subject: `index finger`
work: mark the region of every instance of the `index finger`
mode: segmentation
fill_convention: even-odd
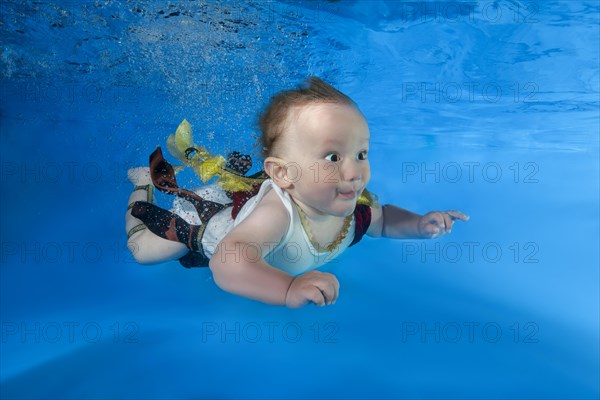
[[[451,211],[446,211],[446,212],[450,217],[453,220],[458,220],[467,221],[471,218],[459,211],[453,210],[449,210]]]

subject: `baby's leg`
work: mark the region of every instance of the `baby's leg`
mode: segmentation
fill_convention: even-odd
[[[151,181],[149,169],[144,167],[130,169],[128,172],[128,177],[135,187],[129,198],[129,206],[125,216],[126,224],[126,230],[128,234],[128,247],[131,252],[138,263],[143,264],[153,264],[178,259],[182,257],[190,251],[184,244],[162,238],[151,232],[141,220],[133,216],[131,212],[132,205],[137,201],[143,201],[154,204],[153,190],[154,188]]]

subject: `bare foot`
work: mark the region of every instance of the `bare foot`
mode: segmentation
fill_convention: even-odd
[[[128,178],[132,184],[139,186],[148,184],[152,184],[151,176],[150,175],[150,171],[148,167],[135,167],[137,168],[132,168],[128,170]]]

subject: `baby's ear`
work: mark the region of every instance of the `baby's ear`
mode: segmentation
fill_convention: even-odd
[[[288,167],[285,161],[279,158],[275,157],[267,157],[264,162],[264,169],[267,174],[273,181],[276,185],[283,189],[291,188],[293,182],[288,176]]]

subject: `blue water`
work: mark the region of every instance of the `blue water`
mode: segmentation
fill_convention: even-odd
[[[1,156],[1,306],[0,397],[10,398],[316,398],[507,399],[597,399],[599,395],[599,92],[599,5],[597,1],[500,1],[452,2],[349,1],[256,2],[57,2],[5,1],[0,4]],[[440,209],[459,209],[471,216],[470,222],[456,225],[451,234],[432,242],[367,238],[322,269],[336,274],[342,286],[336,306],[290,310],[237,297],[217,289],[207,269],[186,270],[174,262],[153,266],[136,265],[127,251],[123,217],[131,187],[125,176],[128,167],[147,164],[147,156],[187,117],[198,139],[216,153],[239,148],[256,156],[254,118],[273,92],[294,86],[310,74],[322,77],[356,100],[370,124],[372,180],[370,188],[380,199],[420,213]],[[181,186],[198,186],[195,176],[183,173]],[[160,205],[169,206],[168,196],[159,196]]]

